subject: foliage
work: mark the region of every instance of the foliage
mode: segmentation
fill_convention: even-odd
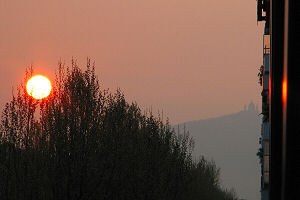
[[[259,82],[260,86],[262,86],[262,82],[264,70],[264,66],[262,64],[259,69],[259,71],[257,75],[258,79],[259,79],[258,84]]]
[[[257,155],[259,159],[259,162],[262,166],[263,162],[263,149],[261,146],[258,150],[257,154],[255,155]],[[261,141],[261,136],[260,139]]]
[[[17,95],[13,97],[11,102],[7,103],[1,119],[0,138],[0,199],[131,199],[164,199],[237,199],[235,193],[221,188],[219,182],[219,170],[213,162],[209,162],[202,158],[196,162],[191,159],[192,147],[192,139],[186,134],[180,135],[171,130],[168,122],[164,123],[158,118],[143,114],[136,103],[128,104],[119,89],[113,94],[100,88],[94,68],[88,59],[86,70],[82,71],[74,61],[70,69],[60,63],[51,95],[42,100],[35,100],[25,93],[24,84],[19,87]],[[32,68],[26,72],[25,82],[33,73]]]
[[[269,92],[267,91],[263,91],[261,92],[262,100],[262,112],[259,114],[262,114],[262,121],[265,122],[269,121],[269,102],[268,98]],[[260,86],[262,86],[263,83],[264,67],[262,64],[259,69],[259,73],[257,74],[257,78],[258,76]],[[263,153],[264,155],[263,149],[264,148],[260,147],[256,155],[258,156],[260,164],[264,163],[263,162]],[[262,138],[261,136],[259,139],[260,142],[259,142],[261,145]]]

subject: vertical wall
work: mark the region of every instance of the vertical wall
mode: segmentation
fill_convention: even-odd
[[[300,124],[299,126],[300,118],[300,0],[286,0],[287,9],[285,9],[286,13],[285,18],[287,25],[285,31],[285,51],[284,55],[286,56],[284,64],[284,68],[286,72],[284,75],[284,79],[286,79],[287,91],[285,110],[283,118],[284,118],[283,126],[283,143],[284,153],[283,157],[284,175],[283,199],[294,199],[299,196],[300,176]]]
[[[270,76],[271,80],[270,95],[270,152],[271,155],[270,160],[270,200],[277,199],[283,194],[281,193],[282,187],[282,132],[283,129],[282,124],[283,120],[282,116],[282,91],[283,69],[283,47],[284,25],[284,0],[271,0],[270,5],[270,27],[271,43]]]

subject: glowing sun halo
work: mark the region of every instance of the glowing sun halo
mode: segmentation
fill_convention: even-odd
[[[27,92],[29,95],[36,99],[42,99],[46,97],[50,94],[51,88],[52,88],[49,79],[48,79],[44,76],[40,75],[36,75],[29,79],[26,86]]]

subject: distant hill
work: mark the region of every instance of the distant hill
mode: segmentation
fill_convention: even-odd
[[[213,159],[218,167],[221,169],[221,175],[222,185],[228,189],[233,188],[235,189],[239,197],[251,200],[260,199],[260,169],[258,157],[256,156],[259,146],[260,125],[261,121],[258,112],[253,103],[250,103],[247,110],[246,106],[243,111],[236,113],[215,118],[196,121],[192,121],[180,124],[179,125],[181,132],[185,124],[186,129],[194,139],[195,143],[194,153],[193,157],[197,158],[201,155],[203,155],[208,159]],[[173,127],[177,130],[177,125]]]

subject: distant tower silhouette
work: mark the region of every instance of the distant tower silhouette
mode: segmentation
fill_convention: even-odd
[[[255,110],[255,106],[253,102],[252,100],[248,106],[248,111],[254,111]]]

